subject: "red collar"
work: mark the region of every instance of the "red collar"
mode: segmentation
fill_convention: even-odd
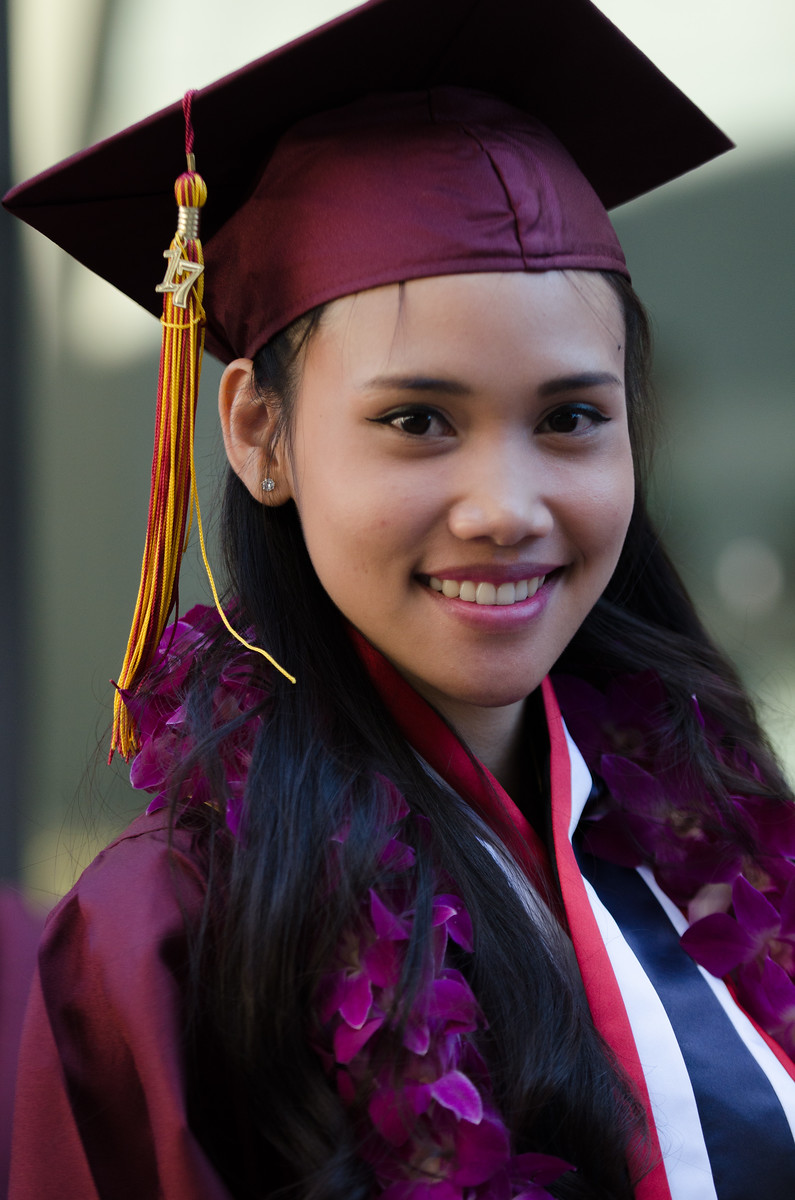
[[[440,716],[411,686],[382,654],[377,650],[355,629],[351,629],[352,640],[382,700],[406,739],[417,752],[473,809],[504,842],[543,896],[551,902],[560,920],[562,913],[557,902],[557,890],[553,885],[549,858],[543,843],[530,823],[492,773],[470,753]]]

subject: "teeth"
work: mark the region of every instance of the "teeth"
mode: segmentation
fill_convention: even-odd
[[[508,606],[534,596],[545,580],[544,576],[535,577],[515,582],[507,582],[497,585],[490,582],[475,583],[471,581],[462,582],[431,576],[428,581],[431,589],[441,593],[448,598],[454,598],[483,605]]]

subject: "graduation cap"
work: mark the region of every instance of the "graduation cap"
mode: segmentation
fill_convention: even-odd
[[[202,346],[225,361],[254,354],[275,332],[320,303],[360,290],[406,279],[459,272],[570,268],[628,271],[605,209],[630,200],[728,149],[732,143],[587,0],[373,0],[17,187],[4,198],[4,205],[163,320],[163,347],[148,532],[138,604],[119,686],[113,744],[127,756],[138,743],[121,698],[136,689],[152,658],[172,607],[189,503],[193,496],[192,430]],[[178,232],[164,251],[174,220],[174,191],[180,211]],[[184,139],[188,169],[173,183]]]

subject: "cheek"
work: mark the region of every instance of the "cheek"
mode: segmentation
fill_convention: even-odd
[[[350,604],[367,603],[369,592],[386,573],[393,555],[397,558],[400,525],[395,514],[403,510],[378,479],[370,480],[366,472],[339,472],[327,461],[317,472],[307,471],[297,492],[296,501],[306,546],[315,571],[326,591],[347,616],[351,617]]]
[[[370,439],[359,439],[355,430],[346,437],[339,437],[333,429],[327,438],[296,441],[292,466],[293,495],[297,506],[307,547],[318,574],[322,577],[322,569],[333,571],[341,567],[359,574],[369,574],[393,554],[405,554],[418,544],[438,513],[438,485],[423,486],[423,479],[401,462],[394,462],[373,452]]]
[[[584,548],[590,548],[591,555],[603,557],[611,573],[617,561],[627,533],[635,502],[635,474],[628,443],[625,452],[618,456],[609,469],[602,470],[595,474],[578,507]]]
[[[620,481],[613,491],[611,507],[612,518],[610,522],[612,526],[613,558],[612,566],[615,567],[624,544],[634,509],[636,497],[636,483],[634,465],[630,455],[621,473]]]

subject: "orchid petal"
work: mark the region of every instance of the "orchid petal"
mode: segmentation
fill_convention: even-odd
[[[680,940],[683,949],[700,965],[713,975],[721,979],[740,964],[753,958],[756,952],[756,941],[727,914],[717,913],[703,918],[687,929]]]
[[[339,1007],[340,1015],[352,1029],[361,1029],[364,1025],[372,1006],[373,997],[370,979],[361,974],[350,978],[347,982],[344,997]]]
[[[512,1178],[519,1182],[524,1183],[529,1181],[539,1184],[545,1184],[554,1182],[561,1176],[567,1172],[577,1170],[574,1165],[558,1157],[541,1153],[529,1152],[512,1158],[509,1165],[509,1170]]]
[[[471,917],[463,906],[447,923],[448,934],[464,951],[473,952],[473,930]]]
[[[744,967],[737,972],[738,996],[751,1016],[755,1018],[764,1029],[775,1037],[791,1057],[795,1051],[795,986],[784,970],[768,958],[760,976],[756,968]]]
[[[483,1117],[483,1104],[480,1094],[472,1081],[459,1071],[455,1070],[447,1073],[430,1085],[431,1095],[437,1102],[453,1112],[460,1119],[476,1125],[480,1123]]]
[[[383,800],[386,820],[389,825],[393,825],[409,815],[410,809],[404,796],[392,780],[382,774],[378,773],[375,778],[383,790]]]
[[[762,985],[764,992],[770,1003],[775,1004],[784,1020],[791,1022],[795,1019],[795,984],[780,966],[768,959],[764,965],[762,977]]]
[[[789,883],[785,889],[780,908],[781,932],[782,936],[791,939],[795,938],[795,877]]]
[[[180,704],[171,714],[167,719],[165,723],[169,728],[180,728],[187,724],[187,708],[185,704]]]
[[[778,799],[764,796],[738,796],[733,798],[737,806],[752,825],[754,840],[765,852],[775,855],[795,855],[795,804]]]
[[[372,1097],[368,1106],[368,1114],[378,1132],[394,1147],[403,1146],[411,1134],[415,1121],[415,1115],[408,1107],[403,1099],[402,1103],[391,1091],[387,1093],[376,1092]]]
[[[143,742],[130,767],[130,783],[134,789],[151,791],[162,787],[169,773],[169,765],[176,760],[176,756],[167,754],[163,738],[159,738],[155,741]]]
[[[434,924],[438,924],[437,912],[445,912],[444,920],[449,934],[458,945],[467,951],[472,951],[472,926],[471,919],[458,896],[452,895],[443,895],[436,898],[433,908],[438,909],[434,914]]]
[[[736,916],[741,925],[758,938],[763,934],[765,938],[778,929],[780,924],[779,915],[775,908],[756,888],[741,875],[735,881],[732,894],[733,905]]]
[[[412,1022],[406,1028],[403,1038],[403,1045],[411,1052],[420,1056],[425,1056],[428,1052],[431,1042],[430,1030],[427,1024],[422,1022]]]
[[[373,985],[380,988],[386,988],[393,985],[398,978],[404,955],[404,947],[386,939],[380,939],[367,948],[363,955],[363,964]]]
[[[453,1177],[456,1183],[469,1186],[475,1186],[485,1182],[509,1161],[510,1145],[507,1130],[499,1118],[484,1114],[484,1119],[477,1125],[466,1124],[458,1127],[460,1135],[456,1140],[457,1165]]]
[[[508,1174],[505,1168],[500,1168],[490,1177],[485,1185],[481,1185],[474,1194],[478,1200],[515,1200],[515,1192]]]
[[[473,1031],[477,1026],[478,1004],[468,984],[449,978],[434,980],[428,1011],[429,1019],[444,1020],[448,1029],[454,1028],[462,1032]]]
[[[348,821],[342,823],[332,836],[330,840],[343,845],[347,840],[350,830],[350,822]]]
[[[352,1029],[346,1024],[341,1024],[335,1029],[333,1041],[335,1058],[338,1063],[344,1065],[350,1062],[383,1024],[384,1017],[378,1017],[366,1023],[360,1030]]]
[[[665,800],[665,792],[657,778],[646,771],[634,761],[614,754],[605,754],[600,761],[600,772],[610,792],[619,802],[625,800],[629,808],[646,813],[662,810]]]
[[[226,825],[233,837],[238,838],[242,835],[242,802],[234,798],[229,798],[227,802],[225,815]]]
[[[693,924],[707,916],[717,913],[727,913],[731,904],[732,888],[728,883],[710,883],[702,886],[695,895],[688,905],[687,913],[689,921]]]
[[[755,865],[767,878],[765,885],[756,879],[759,889],[767,893],[774,892],[783,893],[795,877],[795,863],[789,859],[780,857],[760,856]]]
[[[404,922],[387,908],[376,892],[370,889],[370,913],[377,936],[397,940],[407,940],[409,935]]]
[[[392,838],[387,844],[379,859],[379,865],[386,871],[407,871],[413,867],[416,859],[415,850],[396,838]]]
[[[433,902],[431,920],[432,926],[438,926],[445,923],[454,916],[457,910],[448,903],[446,897],[436,897]]]

